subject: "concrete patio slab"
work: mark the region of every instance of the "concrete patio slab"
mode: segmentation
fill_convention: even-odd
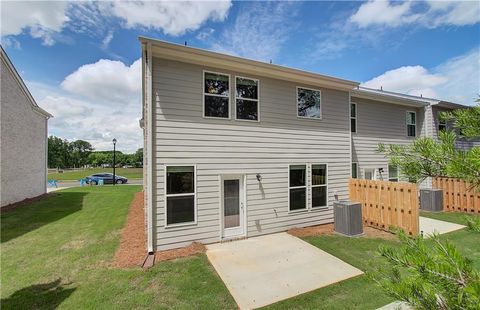
[[[419,217],[419,226],[421,233],[423,230],[423,234],[426,238],[436,232],[439,234],[443,234],[465,228],[465,226],[459,224],[448,222],[433,219],[424,217]]]
[[[212,244],[207,246],[207,256],[241,309],[252,309],[264,306],[362,274],[362,271],[323,251],[312,245],[286,233],[279,233],[270,235],[223,243]]]

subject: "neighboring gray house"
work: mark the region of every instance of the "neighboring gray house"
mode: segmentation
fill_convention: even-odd
[[[0,172],[1,177],[0,192],[2,207],[28,198],[32,198],[46,193],[47,173],[47,121],[52,116],[37,105],[3,48],[1,48],[1,72],[0,115],[1,119],[0,146],[1,165]]]
[[[389,179],[395,180],[394,168],[388,166],[388,160],[374,151],[379,143],[410,143],[415,137],[427,135],[427,126],[424,121],[429,102],[413,97],[360,88],[358,83],[322,75],[146,38],[142,38],[143,118],[140,123],[144,131],[144,177],[148,246],[149,252],[180,247],[195,241],[210,243],[283,231],[295,227],[302,227],[333,222],[333,200],[348,198],[348,181],[352,174],[356,177]],[[352,126],[357,127],[352,134]]]

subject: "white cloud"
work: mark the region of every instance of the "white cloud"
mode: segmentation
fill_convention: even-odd
[[[110,30],[102,41],[101,48],[101,49],[106,50],[108,47],[110,43],[113,38],[113,32],[114,31]]]
[[[216,21],[224,21],[232,4],[230,1],[113,1],[115,2],[102,3],[103,12],[105,15],[110,14],[123,20],[125,28],[133,28],[142,27],[161,30],[166,34],[175,36],[181,35],[190,30],[196,30],[205,22],[209,20]]]
[[[207,28],[197,33],[199,34],[196,35],[196,39],[203,41],[210,39],[210,37],[214,34],[215,30],[216,29],[211,28]]]
[[[6,36],[8,37],[3,37],[1,38],[1,42],[4,47],[11,48],[18,50],[22,49],[21,48],[21,45],[19,41],[13,37],[11,36]]]
[[[279,54],[282,46],[287,40],[290,34],[296,26],[293,18],[298,13],[294,3],[286,2],[263,2],[261,3],[248,3],[248,9],[240,9],[234,23],[223,31],[217,41],[212,43],[212,48],[218,51],[236,55],[265,61],[274,60],[275,56]]]
[[[372,26],[377,26],[396,27],[414,23],[421,26],[433,28],[446,25],[457,26],[473,25],[480,22],[480,4],[476,1],[446,1],[430,0],[423,2],[415,2],[407,1],[400,4],[393,4],[393,1],[373,0],[362,4],[359,8],[349,19],[350,22],[357,24],[360,28],[364,28]]]
[[[373,25],[386,25],[394,27],[399,26],[406,23],[410,23],[418,19],[419,16],[411,13],[411,2],[404,2],[400,4],[396,4],[392,5],[389,1],[383,1],[375,0],[362,4],[359,8],[357,12],[350,17],[350,21],[357,24],[361,28],[367,27]]]
[[[69,19],[66,14],[68,3],[64,1],[2,1],[1,24],[1,36],[19,35],[29,28],[31,37],[42,39],[44,45],[49,46],[55,44],[55,35],[61,31]]]
[[[362,86],[393,91],[433,98],[452,101],[465,104],[472,104],[480,90],[480,54],[477,48],[465,54],[447,61],[431,70],[428,70],[420,65],[414,66],[405,66],[388,71],[362,84]]]
[[[40,106],[55,115],[49,122],[49,133],[67,139],[81,139],[89,141],[98,150],[106,150],[111,148],[111,140],[117,137],[119,150],[126,152],[133,152],[143,145],[142,133],[138,122],[141,117],[141,59],[130,65],[126,65],[122,62],[105,59],[101,59],[95,63],[83,65],[65,78],[59,87],[46,85],[42,83],[27,81],[28,86]]]
[[[74,72],[67,76],[61,84],[62,88],[74,94],[94,100],[107,101],[117,105],[129,102],[134,97],[139,96],[141,89],[141,59],[139,59],[129,66],[120,61],[115,61],[106,59],[102,59],[95,63],[84,65],[80,67]]]

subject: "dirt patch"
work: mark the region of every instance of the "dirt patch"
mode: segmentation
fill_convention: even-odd
[[[28,198],[18,202],[10,204],[0,208],[0,213],[4,213],[30,204],[34,202],[42,201],[43,200],[54,195],[57,195],[54,193],[46,193],[32,198]]]
[[[332,224],[326,224],[322,225],[318,225],[309,227],[301,228],[294,228],[287,231],[287,233],[288,233],[296,237],[301,237],[314,236],[328,234],[333,234],[334,232],[334,225]]]
[[[130,207],[126,224],[122,231],[121,236],[120,244],[116,252],[112,266],[122,268],[141,266],[147,254],[146,249],[146,242],[144,203],[143,192],[137,192],[135,195]]]
[[[302,228],[294,228],[287,231],[290,234],[297,237],[303,237],[323,235],[327,235],[336,234],[334,231],[334,224],[324,224],[320,225]],[[364,226],[363,229],[364,234],[360,237],[375,238],[380,238],[390,240],[396,240],[397,238],[395,234],[374,228],[372,227]]]
[[[168,260],[190,256],[200,253],[204,253],[206,250],[205,246],[203,244],[196,242],[194,242],[188,246],[182,248],[163,251],[159,251],[155,253],[155,262],[163,261]]]

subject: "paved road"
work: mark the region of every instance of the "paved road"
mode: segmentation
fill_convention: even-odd
[[[79,181],[60,181],[58,182],[57,183],[58,187],[56,188],[47,187],[47,192],[49,192],[61,189],[73,187],[80,186]],[[141,179],[130,179],[127,184],[119,184],[118,186],[138,185],[143,185],[143,180]]]

